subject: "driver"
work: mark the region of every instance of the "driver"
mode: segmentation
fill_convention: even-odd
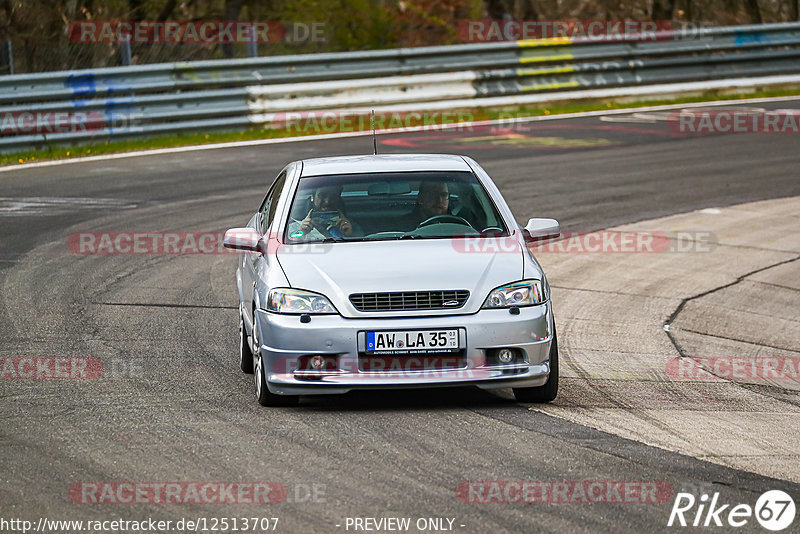
[[[423,222],[432,217],[449,214],[449,190],[446,182],[432,182],[426,181],[421,183],[417,197],[417,202],[413,211],[402,216],[399,220],[401,229],[408,231],[414,230]]]

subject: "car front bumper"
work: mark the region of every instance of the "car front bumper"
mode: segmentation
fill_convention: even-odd
[[[545,384],[550,372],[549,355],[553,329],[553,320],[550,302],[521,309],[517,316],[504,309],[484,310],[468,315],[380,318],[347,318],[337,315],[314,315],[309,323],[302,323],[298,316],[277,314],[261,310],[256,311],[258,335],[268,387],[272,393],[285,395],[340,394],[359,389],[411,388],[473,385],[484,389],[540,386]],[[455,368],[410,370],[406,369],[372,371],[359,369],[359,351],[364,351],[364,332],[380,330],[423,330],[460,328],[463,361]],[[496,348],[520,349],[524,361],[503,365],[487,365],[487,351]],[[321,371],[298,369],[299,357],[316,355],[338,358],[337,368]],[[414,358],[410,355],[396,358]]]

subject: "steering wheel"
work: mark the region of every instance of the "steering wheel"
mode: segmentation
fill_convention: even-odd
[[[417,229],[433,224],[444,223],[452,223],[465,225],[473,228],[471,224],[465,219],[461,217],[453,215],[446,214],[442,214],[431,217],[421,222],[417,227]]]

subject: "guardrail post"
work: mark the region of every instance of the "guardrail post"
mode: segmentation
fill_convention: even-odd
[[[7,74],[12,75],[14,74],[13,50],[11,41],[8,40],[3,43],[2,48],[2,61],[7,67]]]
[[[124,66],[130,66],[132,63],[132,55],[131,44],[129,38],[120,41],[120,48],[121,64]]]
[[[258,46],[257,37],[255,33],[253,25],[247,25],[246,32],[247,37],[246,38],[245,48],[246,52],[246,56],[251,58],[258,57]]]

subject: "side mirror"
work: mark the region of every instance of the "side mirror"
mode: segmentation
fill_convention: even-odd
[[[533,218],[535,219],[530,219],[524,229],[525,240],[528,242],[540,241],[560,237],[560,226],[557,220],[553,219],[539,218]]]
[[[262,252],[262,236],[256,231],[251,228],[234,228],[226,231],[223,240],[223,245],[225,248],[255,252]]]

